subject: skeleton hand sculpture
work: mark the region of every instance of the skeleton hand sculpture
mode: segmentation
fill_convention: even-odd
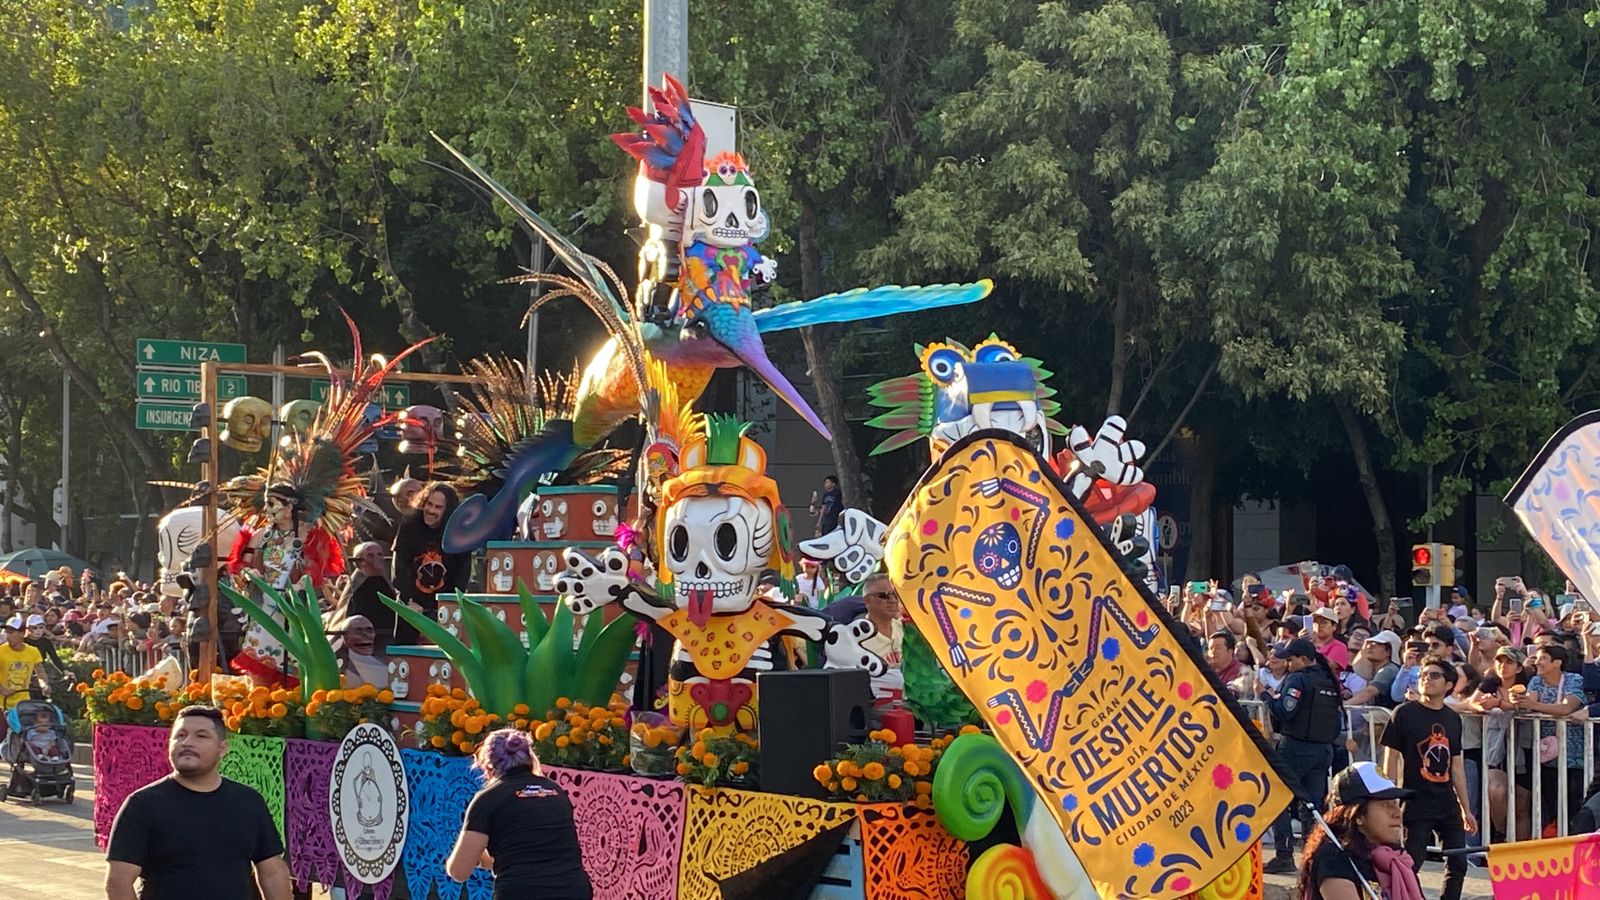
[[[825,630],[822,640],[822,648],[825,668],[865,668],[872,677],[883,676],[888,670],[886,662],[876,654],[863,647],[862,643],[877,634],[877,629],[869,620],[862,618],[846,624],[835,625]]]
[[[1069,474],[1069,485],[1075,497],[1082,500],[1096,479],[1116,485],[1129,485],[1141,482],[1144,477],[1143,471],[1137,464],[1146,449],[1143,442],[1136,440],[1125,440],[1126,422],[1121,416],[1109,416],[1092,439],[1082,426],[1073,426],[1069,438],[1069,446],[1078,464]]]
[[[842,513],[840,525],[832,532],[812,540],[800,542],[799,548],[806,556],[820,560],[830,560],[852,585],[860,583],[879,566],[885,551],[883,541],[888,526],[861,510],[847,509]]]
[[[568,597],[568,604],[574,613],[585,614],[639,591],[631,584],[628,574],[629,561],[627,555],[617,547],[606,548],[595,557],[569,546],[564,552],[565,567],[555,581],[557,592]],[[627,605],[630,612],[641,613],[632,605]]]

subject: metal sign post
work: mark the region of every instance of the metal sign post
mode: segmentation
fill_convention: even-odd
[[[215,424],[218,413],[216,409],[218,362],[204,362],[201,367],[201,399],[210,411],[211,420],[201,434],[207,439],[208,452],[201,480],[210,487],[205,496],[202,527],[206,543],[210,549],[209,560],[202,577],[210,598],[206,612],[208,627],[206,639],[203,643],[198,678],[209,685],[215,667],[219,643],[219,626],[218,607],[221,602],[217,574],[218,553],[216,536],[217,526],[219,478],[217,430]]]

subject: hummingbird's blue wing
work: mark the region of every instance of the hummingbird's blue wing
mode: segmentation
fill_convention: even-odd
[[[814,325],[857,321],[908,312],[973,303],[984,298],[992,291],[993,281],[984,279],[974,283],[919,286],[903,286],[889,285],[825,295],[808,301],[796,301],[756,311],[752,314],[761,334]]]

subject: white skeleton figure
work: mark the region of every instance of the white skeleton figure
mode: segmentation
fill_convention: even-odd
[[[175,509],[164,515],[158,523],[158,562],[160,569],[160,590],[163,595],[176,598],[183,596],[183,590],[175,580],[188,562],[191,555],[204,539],[203,524],[204,509],[200,506],[186,506]],[[240,522],[232,512],[219,512],[216,546],[224,554],[233,544],[240,530]]]
[[[665,607],[649,600],[649,589],[628,579],[628,558],[619,548],[608,548],[596,558],[572,547],[565,551],[566,568],[555,581],[574,613],[586,614],[606,604],[620,601],[628,612],[658,622],[677,610],[684,610],[694,622],[707,622],[712,615],[733,615],[747,611],[757,602],[756,585],[776,538],[773,515],[764,502],[753,502],[737,496],[704,496],[685,499],[667,509],[662,550],[664,568],[672,574],[672,605]],[[887,671],[883,660],[860,646],[876,632],[865,619],[842,626],[806,609],[785,606],[771,608],[788,621],[779,633],[796,635],[822,644],[826,668],[865,668],[875,676]]]
[[[884,541],[888,527],[861,509],[847,509],[840,515],[840,525],[832,532],[799,544],[800,551],[812,559],[829,561],[851,584],[859,584],[879,567],[885,552]]]

